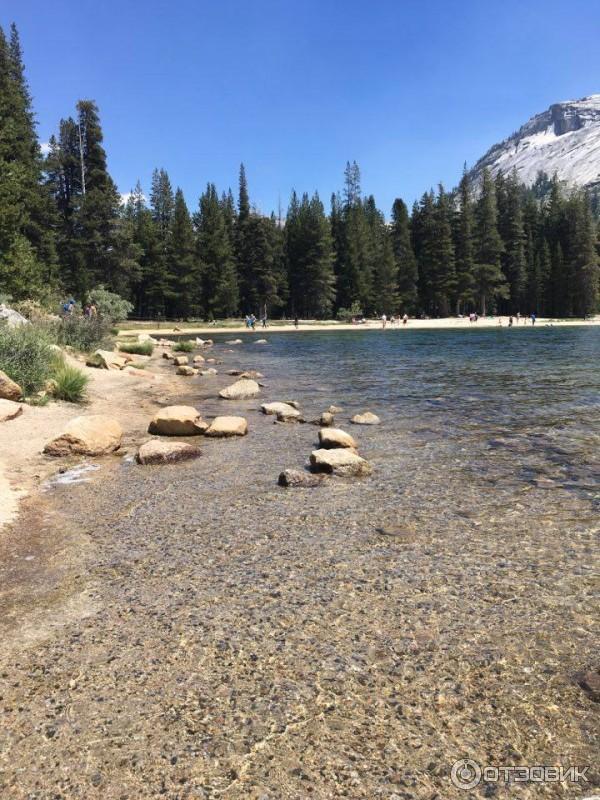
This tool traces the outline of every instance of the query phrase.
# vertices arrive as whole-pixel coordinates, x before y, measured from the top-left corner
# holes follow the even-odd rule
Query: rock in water
[[[21,387],[0,369],[0,399],[15,401],[19,400],[23,394]]]
[[[120,425],[115,419],[101,415],[79,416],[70,421],[62,434],[45,445],[43,453],[54,456],[63,456],[71,454],[80,454],[93,456],[106,454],[115,451],[120,447],[122,436],[122,430]]]
[[[200,364],[205,362],[205,358],[201,355],[195,355],[193,359],[193,364]]]
[[[318,434],[321,447],[328,449],[335,448],[350,448],[355,449],[357,448],[357,444],[353,437],[339,428],[330,428],[326,427],[321,429]]]
[[[14,419],[23,412],[23,406],[19,403],[5,399],[0,399],[0,423]]]
[[[297,409],[286,403],[280,402],[272,402],[270,403],[265,403],[261,405],[261,411],[267,415],[276,415],[279,421],[284,421],[291,419],[296,419],[300,417],[300,413]]]
[[[317,472],[326,472],[345,477],[370,475],[372,471],[372,467],[370,463],[350,450],[343,448],[335,449],[320,449],[312,452],[310,458],[311,469]]]
[[[175,366],[184,366],[188,364],[189,360],[187,356],[176,356],[173,358],[173,362]]]
[[[184,376],[194,376],[198,374],[199,370],[189,366],[185,365],[177,366],[176,374]]]
[[[322,427],[329,427],[334,425],[334,417],[332,413],[328,411],[322,413],[317,423]]]
[[[219,392],[219,396],[224,399],[235,400],[241,400],[251,398],[259,394],[260,392],[260,386],[253,380],[244,378],[237,381]]]
[[[155,435],[174,436],[186,436],[203,434],[209,426],[207,422],[202,419],[198,411],[194,408],[190,406],[168,406],[158,411],[152,420],[149,425],[148,432]]]
[[[379,417],[371,412],[368,411],[361,414],[358,414],[352,417],[351,422],[355,424],[369,425],[373,425],[380,424],[381,421]]]
[[[141,445],[136,455],[136,459],[139,464],[147,465],[156,464],[168,464],[199,457],[201,453],[199,448],[186,443],[176,442],[170,442],[158,440],[150,440]]]
[[[339,407],[331,404],[327,411],[331,414],[334,415],[342,412],[342,409]]]
[[[259,339],[255,341],[255,344],[266,344],[269,342],[265,339]]]
[[[236,345],[241,344],[243,343],[241,339],[236,339],[232,340],[227,340],[225,343],[228,345]]]
[[[246,419],[242,417],[232,416],[219,416],[214,419],[204,434],[209,437],[220,437],[218,438],[237,436],[242,436],[246,435],[248,431],[248,427]]]
[[[323,485],[324,479],[324,475],[320,474],[312,474],[301,470],[287,469],[280,473],[278,480],[278,484],[283,487],[290,488],[302,487],[311,488]]]

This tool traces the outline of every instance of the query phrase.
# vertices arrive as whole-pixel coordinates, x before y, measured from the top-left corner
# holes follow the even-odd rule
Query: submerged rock
[[[260,393],[260,386],[253,380],[243,378],[219,392],[219,396],[223,399],[236,400],[240,400],[254,397]]]
[[[0,423],[14,419],[23,413],[23,405],[14,401],[6,399],[0,399]]]
[[[380,424],[381,421],[379,417],[371,412],[368,411],[361,414],[358,414],[352,417],[351,422],[355,424],[369,425],[373,425]]]
[[[243,436],[247,434],[248,428],[247,422],[245,418],[236,416],[219,416],[214,419],[204,434],[209,437],[221,438],[222,437]]]
[[[278,484],[283,487],[290,488],[302,487],[311,488],[317,487],[323,485],[325,478],[324,474],[314,473],[309,473],[305,471],[293,469],[286,469],[280,473],[278,480]]]
[[[174,463],[199,457],[201,453],[200,449],[190,444],[178,442],[172,442],[157,440],[149,440],[141,445],[136,455],[136,459],[139,464],[145,465]]]
[[[209,426],[207,422],[203,420],[200,414],[194,407],[181,405],[177,406],[170,406],[163,408],[157,412],[149,425],[148,432],[155,435],[172,436],[178,436],[199,435],[204,433]]]
[[[68,423],[63,433],[45,445],[43,453],[54,456],[63,456],[71,454],[80,454],[93,456],[106,454],[115,451],[120,447],[122,436],[122,430],[120,425],[115,419],[102,415],[89,415],[75,418]]]
[[[15,401],[19,400],[23,396],[23,392],[20,386],[1,370],[0,371],[0,399]]]
[[[265,339],[259,339],[255,341],[255,344],[268,344],[268,341]]]
[[[372,467],[370,463],[351,450],[343,448],[335,449],[320,449],[312,452],[310,458],[311,469],[317,472],[326,472],[345,477],[370,475],[372,471]]]
[[[282,402],[271,402],[269,403],[265,403],[261,405],[261,411],[267,415],[276,415],[279,421],[285,421],[289,419],[297,419],[300,417],[300,413],[297,409],[286,403]]]
[[[227,340],[225,343],[228,345],[236,345],[241,344],[243,343],[241,339],[236,339],[232,340]]]
[[[330,406],[327,410],[330,414],[334,415],[343,411],[340,407],[334,405],[330,405]]]
[[[353,437],[349,434],[340,429],[327,427],[320,430],[318,434],[321,447],[328,449],[335,448],[350,448],[355,449],[357,448],[357,444]]]

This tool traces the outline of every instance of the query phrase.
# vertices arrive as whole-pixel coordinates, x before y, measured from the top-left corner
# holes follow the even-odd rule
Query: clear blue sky
[[[441,180],[448,188],[456,184],[464,161],[472,164],[490,145],[510,134],[531,116],[557,101],[600,92],[600,6],[597,0],[313,0],[38,0],[1,0],[0,25],[15,21],[19,27],[42,141],[47,141],[61,117],[70,115],[78,98],[92,98],[99,104],[111,174],[124,193],[140,178],[147,191],[153,166],[166,167],[174,185],[181,185],[192,210],[207,180],[236,190],[239,161],[246,163],[252,201],[265,212],[276,209],[279,196],[285,209],[292,186],[299,191],[318,189],[328,208],[330,192],[341,187],[344,163],[355,158],[361,167],[363,192],[373,193],[387,215],[396,195],[410,202]]]

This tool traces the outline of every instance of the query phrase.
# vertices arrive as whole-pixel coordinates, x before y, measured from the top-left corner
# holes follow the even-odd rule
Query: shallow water
[[[449,778],[452,762],[466,756],[484,764],[591,764],[587,794],[599,786],[597,708],[572,679],[577,670],[596,668],[598,635],[597,569],[600,328],[266,334],[267,346],[243,334],[244,344],[228,347],[219,336],[213,355],[224,360],[216,377],[189,379],[183,401],[195,403],[206,417],[221,413],[244,414],[251,430],[244,439],[201,441],[201,459],[169,467],[140,467],[125,457],[105,460],[90,482],[54,486],[24,519],[12,547],[12,585],[3,602],[10,612],[1,619],[0,686],[0,797],[31,798],[289,800],[352,798],[356,800],[463,800]],[[277,424],[257,411],[261,400],[297,399],[309,420],[333,403],[343,408],[335,423],[351,432],[375,472],[361,480],[330,479],[317,489],[280,489],[276,481],[281,468],[304,466],[318,436],[314,425]],[[231,381],[227,368],[258,369],[266,375],[260,401],[219,402],[216,392]],[[581,798],[581,786],[547,785],[544,798]],[[380,426],[350,426],[349,416],[368,408],[382,417]],[[487,786],[474,796],[512,797],[512,788]],[[538,800],[541,787],[523,785],[518,796]],[[39,539],[32,562],[31,532]]]

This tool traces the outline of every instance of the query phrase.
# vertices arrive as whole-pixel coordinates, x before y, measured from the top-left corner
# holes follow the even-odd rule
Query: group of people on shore
[[[76,301],[71,298],[62,304],[62,316],[65,318],[72,316],[76,313]],[[84,305],[82,313],[84,317],[90,319],[98,316],[98,311],[97,306],[93,303],[88,303]]]
[[[397,318],[394,314],[389,318],[389,322],[390,326],[394,326],[395,323],[398,327],[401,322],[403,326],[406,326],[409,318],[406,313],[402,316],[398,315]],[[387,315],[384,313],[381,317],[382,327],[384,329],[386,328],[388,321]],[[353,321],[354,324],[354,318]]]
[[[250,314],[245,316],[245,327],[248,329],[255,330],[258,320],[254,314]],[[266,314],[261,316],[260,322],[262,328],[268,328],[268,323]]]

